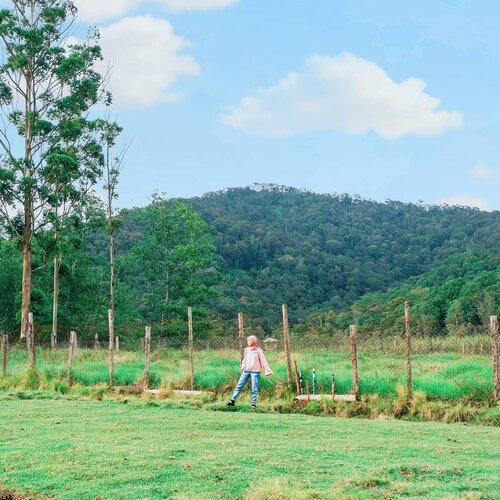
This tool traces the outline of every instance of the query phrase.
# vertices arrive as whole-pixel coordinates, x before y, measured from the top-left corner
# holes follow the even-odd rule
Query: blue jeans
[[[241,392],[247,382],[250,377],[251,379],[251,385],[252,405],[256,405],[257,401],[258,389],[260,374],[260,372],[254,372],[244,371],[241,375],[239,380],[231,397],[231,400],[235,401]]]

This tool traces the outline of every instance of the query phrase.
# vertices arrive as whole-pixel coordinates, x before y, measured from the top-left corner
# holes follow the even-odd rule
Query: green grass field
[[[430,399],[457,400],[462,398],[476,402],[485,402],[492,396],[492,372],[491,361],[488,356],[471,355],[465,356],[455,353],[416,354],[413,360],[414,390],[424,392]],[[359,354],[360,394],[375,394],[379,396],[395,396],[398,386],[406,384],[405,356],[373,354],[369,355]],[[325,351],[305,351],[293,355],[304,372],[304,382],[312,390],[311,370],[314,366],[317,371],[318,392],[330,393],[331,373],[336,373],[336,393],[349,393],[351,389],[351,370],[350,355]],[[230,350],[204,351],[195,353],[195,388],[223,392],[233,385],[239,373],[238,352]],[[187,351],[159,350],[152,353],[152,386],[167,385],[174,388],[188,388],[190,381]],[[85,387],[108,383],[107,350],[97,351],[82,349],[77,351],[73,376],[75,384]],[[42,388],[62,389],[67,371],[67,353],[64,349],[53,352],[49,350],[38,350],[38,363]],[[116,366],[115,373],[116,385],[129,385],[139,382],[143,378],[144,362],[140,352],[119,351],[116,356]],[[8,378],[0,378],[0,390],[23,386],[27,364],[25,350],[12,349],[10,357]],[[286,381],[286,371],[283,355],[271,352],[268,356],[276,376],[261,381],[262,393],[271,396],[283,391],[280,382]]]
[[[500,498],[500,428],[407,422],[394,420],[335,419],[331,418],[229,411],[222,412],[192,409],[181,403],[130,401],[126,404],[117,401],[47,400],[26,400],[5,397],[0,403],[0,484],[4,489],[4,498],[10,498],[6,492],[29,493],[30,498],[90,499],[229,498],[268,499],[303,498]]]

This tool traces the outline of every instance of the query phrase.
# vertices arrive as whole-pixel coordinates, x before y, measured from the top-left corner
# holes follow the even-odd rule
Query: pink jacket
[[[244,371],[257,372],[261,372],[264,367],[265,375],[270,375],[273,373],[267,361],[262,349],[258,347],[256,348],[247,347],[244,352],[244,356],[241,365],[241,370]]]

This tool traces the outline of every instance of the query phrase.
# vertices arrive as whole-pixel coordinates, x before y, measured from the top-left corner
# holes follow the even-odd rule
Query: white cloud
[[[486,200],[482,198],[466,193],[463,194],[451,196],[443,199],[438,202],[440,204],[446,204],[451,206],[456,205],[461,206],[476,207],[482,210],[489,210],[489,206]]]
[[[437,110],[441,101],[423,92],[426,86],[425,81],[415,78],[409,78],[398,84],[394,81],[376,64],[349,53],[343,53],[334,57],[314,55],[307,58],[304,71],[289,74],[275,86],[259,90],[256,96],[244,97],[238,107],[229,108],[220,118],[221,122],[247,133],[265,136],[285,136],[299,133],[326,130],[338,130],[350,133],[362,133],[372,130],[385,139],[395,139],[411,133],[421,136],[437,135],[448,128],[460,127],[462,123],[462,113]]]
[[[148,16],[125,18],[116,23],[102,29],[100,42],[105,59],[98,69],[102,74],[108,70],[107,65],[111,65],[109,86],[116,106],[129,108],[149,106],[161,102],[177,100],[182,96],[171,91],[170,88],[180,76],[197,76],[200,72],[199,64],[190,56],[179,52],[192,44],[174,33],[172,26],[167,21]]]
[[[80,19],[85,22],[96,22],[103,21],[120,17],[128,13],[135,8],[141,5],[157,5],[172,11],[202,11],[219,8],[223,8],[229,6],[238,2],[238,0],[74,0],[78,10],[78,14]]]
[[[119,17],[125,14],[143,2],[143,0],[73,0],[78,10],[78,15],[79,19],[85,22],[96,22]]]
[[[500,169],[489,169],[485,166],[481,164],[478,164],[473,167],[471,171],[471,175],[476,178],[483,180],[487,180],[495,178],[500,176]]]

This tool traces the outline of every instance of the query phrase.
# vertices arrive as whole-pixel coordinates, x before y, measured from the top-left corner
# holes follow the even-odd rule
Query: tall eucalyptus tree
[[[32,286],[32,244],[39,231],[57,226],[61,208],[80,198],[83,185],[95,184],[102,174],[104,159],[98,135],[105,121],[92,117],[92,109],[100,102],[110,105],[111,95],[103,90],[103,78],[95,69],[95,64],[102,59],[97,32],[91,31],[85,41],[73,41],[71,28],[78,12],[70,0],[12,0],[12,8],[0,10],[0,150],[2,154],[0,166],[0,213],[3,221],[21,244],[23,257],[22,276],[21,337],[28,337],[30,330],[29,318]],[[27,342],[31,368],[35,369],[34,342]]]

